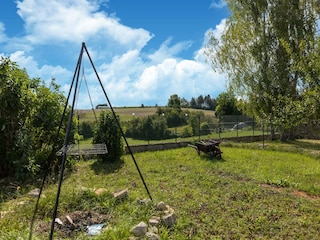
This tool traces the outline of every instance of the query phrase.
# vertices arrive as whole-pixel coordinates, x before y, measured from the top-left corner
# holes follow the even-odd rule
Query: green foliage
[[[241,110],[240,112],[237,108],[237,100],[234,95],[234,94],[227,92],[226,92],[219,94],[219,96],[217,98],[217,105],[215,110],[215,114],[217,118],[218,116],[219,118],[226,115],[241,115]]]
[[[15,63],[6,58],[0,58],[0,100],[2,104],[0,106],[0,126],[1,138],[3,143],[0,147],[0,175],[3,177],[10,176],[14,176],[19,179],[25,179],[38,173],[42,170],[48,168],[47,163],[49,158],[53,159],[55,157],[50,155],[50,150],[54,141],[57,140],[58,145],[62,140],[62,135],[55,139],[62,113],[65,100],[64,96],[59,92],[59,88],[52,79],[50,89],[39,79],[30,79],[25,70],[20,69]]]
[[[201,136],[202,135],[209,135],[211,133],[209,124],[207,123],[209,122],[202,122],[200,125]]]
[[[194,135],[193,134],[192,127],[188,125],[187,126],[183,126],[181,132],[181,137],[184,138],[190,137]]]
[[[79,134],[83,136],[84,139],[87,139],[93,137],[93,135],[94,123],[92,122],[86,121],[84,121],[79,123],[80,127],[79,125]]]
[[[312,105],[305,104],[308,95],[304,94],[311,88],[318,90],[319,82],[319,46],[318,41],[319,37],[317,33],[319,10],[317,0],[297,1],[285,1],[281,0],[269,1],[265,0],[259,1],[226,1],[231,12],[230,18],[226,21],[226,27],[219,40],[212,34],[206,53],[214,68],[218,68],[227,73],[230,80],[229,85],[230,89],[246,103],[247,114],[274,125],[278,122],[285,121],[281,126],[281,131],[290,131],[294,123],[308,120],[310,115],[297,114],[296,121],[292,122],[292,118],[282,118],[278,113],[280,109],[291,110],[290,115],[296,114],[293,105],[305,108],[302,112],[307,112]]]
[[[183,108],[188,108],[199,109],[214,110],[216,106],[216,100],[209,95],[203,96],[204,95],[200,95],[195,99],[193,96],[190,101],[190,102],[184,98],[180,98],[177,94],[174,94],[170,96],[170,97],[167,104],[167,107],[177,109],[180,113],[182,107]]]
[[[165,119],[163,116],[154,115],[142,118],[136,118],[132,119],[127,127],[126,135],[133,138],[147,140],[157,140],[169,138],[171,137],[170,132],[168,129],[166,117]]]
[[[177,127],[183,126],[187,124],[189,117],[194,115],[194,113],[190,113],[190,111],[183,111],[176,108],[166,107],[158,107],[155,114],[149,115],[146,117],[134,117],[130,121],[126,123],[126,136],[137,139],[152,140],[158,140],[165,139],[174,138],[174,136],[168,128]],[[204,116],[204,113],[201,114]]]
[[[93,143],[105,143],[109,152],[105,155],[101,156],[103,161],[112,162],[119,161],[124,152],[124,149],[122,139],[122,134],[121,130],[118,125],[117,121],[119,121],[119,118],[116,114],[117,120],[114,116],[111,111],[101,111],[99,118],[99,122],[94,130],[93,139]]]
[[[179,112],[181,109],[181,101],[180,97],[176,94],[172,95],[171,94],[169,101],[168,99],[168,103],[167,106],[171,108],[177,109]]]
[[[190,112],[188,116],[188,123],[192,129],[193,135],[198,135],[200,134],[201,122],[204,118],[204,114],[205,113],[201,112],[196,113]]]

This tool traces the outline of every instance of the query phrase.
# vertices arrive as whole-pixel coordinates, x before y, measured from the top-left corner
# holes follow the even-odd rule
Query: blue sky
[[[228,16],[228,10],[223,0],[158,0],[47,0],[3,0],[0,5],[0,55],[9,57],[21,67],[26,69],[30,77],[38,77],[47,82],[54,77],[64,93],[68,92],[81,47],[82,42],[85,42],[109,98],[113,106],[138,106],[142,104],[146,106],[165,105],[171,95],[176,94],[189,100],[200,95],[209,95],[215,98],[225,90],[226,80],[224,76],[212,70],[211,66],[206,63],[203,53],[208,31],[213,31],[218,38],[224,28],[225,20]],[[83,67],[89,90],[94,105],[106,102],[105,98],[96,78],[86,57],[83,61]],[[76,108],[91,108],[90,99],[83,83]]]

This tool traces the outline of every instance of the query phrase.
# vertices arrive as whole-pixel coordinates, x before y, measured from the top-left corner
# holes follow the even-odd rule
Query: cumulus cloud
[[[54,77],[64,93],[69,91],[74,69],[60,63],[61,57],[59,52],[54,54],[58,64],[51,62],[40,64],[39,52],[49,51],[49,46],[54,46],[63,52],[64,56],[69,57],[68,62],[74,59],[73,67],[76,63],[77,48],[80,41],[87,42],[88,50],[98,72],[100,78],[112,105],[116,106],[165,105],[171,95],[176,94],[189,100],[200,95],[209,94],[214,98],[225,89],[225,77],[213,71],[209,65],[204,61],[203,50],[207,41],[206,37],[201,49],[195,52],[193,59],[182,59],[179,54],[191,47],[192,41],[185,41],[173,43],[170,37],[155,50],[151,52],[144,52],[143,48],[153,36],[153,34],[141,28],[133,28],[123,25],[115,15],[109,15],[99,9],[100,0],[52,0],[49,5],[46,0],[24,0],[17,2],[18,13],[25,23],[26,35],[15,39],[10,39],[12,46],[18,46],[10,55],[12,60],[17,62],[20,67],[26,68],[31,77],[39,77],[47,82]],[[84,56],[83,67],[93,105],[107,102],[94,72],[88,61]],[[77,108],[87,108],[91,107],[85,84],[81,84],[81,95],[77,104]],[[209,29],[219,38],[225,24],[225,19],[213,29]],[[0,37],[4,36],[4,26],[0,22]],[[32,46],[28,49],[17,45],[22,44]],[[74,56],[69,56],[72,51]],[[40,55],[45,57],[47,53]]]
[[[20,68],[25,68],[31,78],[37,78],[39,77],[47,83],[51,83],[50,82],[52,78],[56,78],[59,85],[61,85],[63,91],[66,92],[69,87],[69,84],[66,84],[66,78],[71,80],[72,73],[68,70],[60,66],[56,66],[44,65],[40,67],[39,66],[32,56],[26,56],[24,52],[25,51],[18,51],[13,53],[9,56],[12,61],[17,62]]]
[[[222,19],[218,25],[213,29],[211,28],[206,31],[203,43],[203,47],[196,51],[195,54],[195,60],[198,62],[206,63],[208,59],[207,60],[207,56],[204,55],[205,50],[206,50],[205,48],[207,45],[209,41],[212,36],[217,39],[220,39],[221,37],[221,36],[225,30],[226,26],[226,23],[227,19]]]
[[[224,80],[223,76],[212,71],[212,69],[206,64],[192,60],[180,60],[169,58],[157,65],[154,65],[149,67],[144,70],[140,78],[135,84],[135,88],[139,92],[143,93],[145,99],[153,100],[160,105],[166,104],[167,99],[173,94],[177,94],[181,97],[189,98],[198,96],[204,94],[218,95],[224,87]]]
[[[5,33],[5,27],[3,23],[1,21],[0,24],[0,43],[6,42],[7,41],[7,37]]]
[[[26,0],[17,2],[18,12],[19,16],[24,20],[27,33],[27,38],[31,44],[46,44],[54,41],[76,43],[89,41],[90,39],[101,40],[106,44],[110,41],[128,49],[140,49],[145,46],[148,41],[153,37],[149,32],[141,28],[137,29],[128,27],[120,24],[118,19],[103,12],[99,10],[99,6],[96,1],[80,0],[75,1],[67,0],[52,0],[49,5],[47,0]]]
[[[222,19],[219,24],[214,28],[216,29],[209,29],[206,33],[207,38],[210,35],[207,33],[211,32],[214,38],[215,37],[216,39],[220,39],[222,35],[226,28],[226,23],[227,19]]]
[[[219,9],[227,7],[227,3],[223,0],[218,0],[220,1],[214,0],[213,0],[211,4],[210,3],[210,8],[217,8]]]
[[[177,55],[183,51],[184,50],[190,48],[193,42],[189,41],[180,42],[171,46],[170,45],[172,38],[168,38],[166,41],[161,44],[160,48],[153,53],[148,56],[149,59],[156,63],[160,62],[167,58],[173,57]]]

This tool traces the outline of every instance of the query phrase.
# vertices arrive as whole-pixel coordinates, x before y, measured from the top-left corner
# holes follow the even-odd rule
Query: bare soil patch
[[[294,190],[290,193],[293,195],[297,196],[310,200],[320,200],[320,196],[312,195],[307,193],[303,191],[295,190]],[[265,184],[261,184],[262,187],[267,188],[273,190],[271,191],[282,192],[283,190],[283,188],[278,186],[276,186]]]
[[[97,224],[105,223],[110,217],[104,214],[99,213],[91,211],[76,211],[58,217],[62,222],[62,224],[55,223],[55,231],[60,237],[65,238],[69,238],[74,236],[80,233],[84,233],[87,231],[87,227],[92,225]],[[51,229],[51,222],[40,222],[35,230],[40,233],[49,233]]]

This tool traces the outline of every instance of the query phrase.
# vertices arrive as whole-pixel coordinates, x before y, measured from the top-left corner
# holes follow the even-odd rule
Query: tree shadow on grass
[[[124,164],[124,160],[122,159],[116,160],[118,161],[111,162],[107,162],[100,160],[102,159],[98,159],[91,165],[91,169],[98,175],[99,174],[106,174],[113,173],[121,169]]]
[[[299,140],[295,140],[293,141],[288,141],[289,144],[293,144],[292,145],[297,147],[298,148],[308,149],[315,150],[319,150],[320,148],[319,141],[317,142],[312,142]]]

